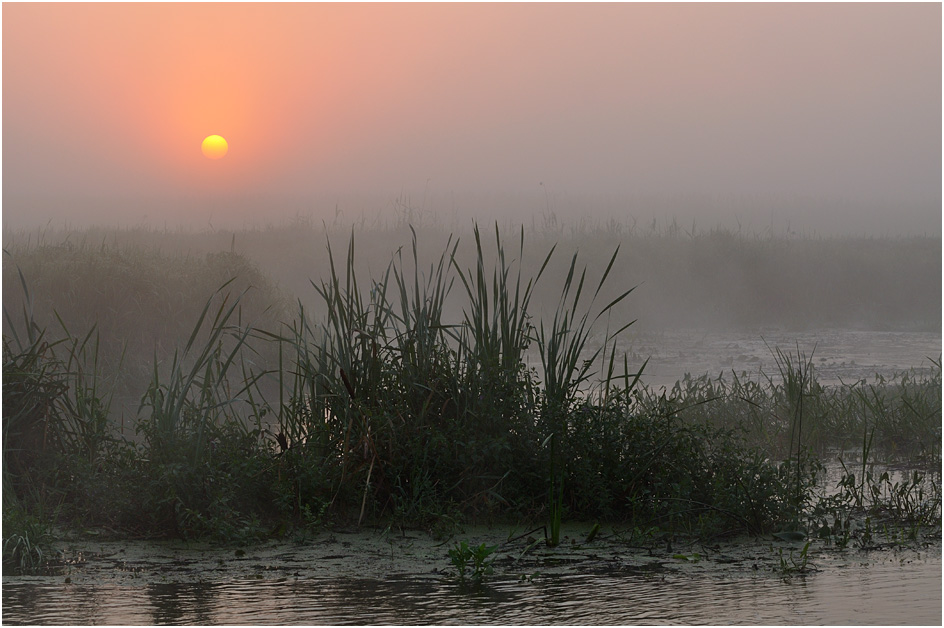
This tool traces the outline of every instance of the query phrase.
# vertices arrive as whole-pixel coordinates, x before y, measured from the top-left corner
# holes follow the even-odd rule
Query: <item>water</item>
[[[47,624],[513,624],[941,624],[941,554],[909,551],[853,553],[843,560],[819,560],[820,571],[805,576],[781,577],[769,571],[756,571],[747,565],[721,574],[708,565],[705,570],[639,572],[580,573],[524,579],[497,578],[477,588],[462,585],[447,577],[332,578],[328,577],[259,579],[252,577],[225,582],[153,582],[139,586],[100,584],[91,586],[53,582],[5,582],[3,589],[3,623]]]
[[[718,332],[676,331],[630,334],[620,341],[619,350],[628,352],[631,357],[630,366],[636,368],[649,358],[641,381],[653,387],[670,386],[687,374],[697,377],[706,374],[715,377],[723,373],[729,377],[732,371],[741,376],[757,379],[766,375],[778,379],[779,371],[773,351],[778,348],[796,362],[797,349],[804,357],[812,360],[818,381],[823,384],[853,383],[861,379],[871,380],[877,374],[887,378],[898,372],[914,369],[919,373],[930,373],[933,367],[929,359],[938,360],[942,351],[942,337],[940,332],[893,332],[838,330],[824,330],[812,332],[793,332],[772,329],[749,332]]]

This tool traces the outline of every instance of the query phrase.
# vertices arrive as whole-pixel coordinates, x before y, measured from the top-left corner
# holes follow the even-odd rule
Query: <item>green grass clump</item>
[[[16,503],[7,500],[4,505],[3,518],[2,561],[4,575],[11,573],[24,574],[41,573],[51,556],[52,535],[47,521],[42,517],[27,512]]]
[[[483,543],[477,546],[470,546],[467,541],[462,541],[449,550],[448,554],[453,565],[456,569],[460,580],[465,581],[466,573],[470,572],[470,579],[473,584],[481,584],[484,579],[493,572],[492,559],[489,558],[498,546],[487,546]]]
[[[933,367],[929,375],[907,370],[888,378],[878,375],[871,381],[864,379],[827,387],[817,381],[812,359],[799,352],[795,357],[774,349],[781,377],[770,376],[757,380],[744,378],[733,372],[716,376],[684,377],[668,393],[670,397],[688,400],[678,415],[689,422],[706,422],[718,427],[741,430],[749,446],[768,452],[774,458],[786,458],[799,447],[813,449],[817,455],[825,456],[832,450],[860,450],[862,434],[873,430],[877,453],[889,461],[907,461],[933,465],[941,460],[942,383],[940,359],[929,361]],[[643,407],[656,407],[666,392],[643,387],[638,396]]]

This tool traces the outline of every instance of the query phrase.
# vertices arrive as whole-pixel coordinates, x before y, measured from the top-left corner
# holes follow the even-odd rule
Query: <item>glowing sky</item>
[[[941,217],[941,4],[518,5],[226,4],[3,4],[3,222],[167,220],[246,219],[273,220],[301,209],[331,217],[336,206],[354,212],[400,199],[445,212],[481,212],[505,204],[537,211],[548,206],[548,193],[560,211],[697,212],[701,202],[707,223],[734,212],[789,211],[816,229],[824,211],[836,220],[939,232]],[[223,160],[202,157],[201,141],[212,133],[226,137],[230,151]]]

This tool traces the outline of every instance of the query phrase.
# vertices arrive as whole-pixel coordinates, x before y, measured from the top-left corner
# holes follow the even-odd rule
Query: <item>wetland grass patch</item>
[[[616,339],[629,325],[611,322],[631,299],[632,286],[612,287],[616,247],[598,272],[584,268],[576,254],[569,257],[551,316],[533,316],[535,290],[551,280],[556,248],[549,246],[532,274],[527,273],[524,229],[509,243],[497,230],[487,237],[475,227],[472,264],[461,263],[458,239],[449,237],[432,264],[421,262],[419,236],[412,230],[410,247],[398,250],[378,275],[359,271],[355,233],[340,258],[328,240],[325,277],[310,284],[320,303],[315,309],[299,301],[294,317],[257,299],[262,277],[245,281],[253,267],[231,257],[228,273],[190,312],[179,350],[152,356],[146,387],[124,430],[108,419],[112,375],[98,357],[102,346],[93,332],[75,338],[60,317],[55,339],[36,314],[28,280],[20,282],[27,306],[18,320],[4,303],[4,565],[35,559],[33,548],[17,540],[13,514],[39,516],[49,524],[104,528],[125,536],[173,536],[242,543],[326,525],[414,526],[448,537],[465,523],[505,521],[549,526],[548,544],[559,542],[562,523],[575,520],[624,521],[654,538],[664,534],[759,534],[800,527],[812,535],[829,522],[829,536],[844,533],[834,519],[855,509],[927,528],[940,527],[940,360],[931,378],[908,375],[829,388],[817,384],[811,358],[777,351],[780,376],[763,382],[689,377],[670,390],[655,391],[638,383],[644,364],[632,365],[617,356]],[[853,447],[866,432],[883,442],[882,455],[927,465],[927,470],[904,479],[859,473],[826,501],[821,462],[829,447]],[[602,326],[603,342],[591,350],[590,335]],[[862,447],[863,470],[878,449]]]

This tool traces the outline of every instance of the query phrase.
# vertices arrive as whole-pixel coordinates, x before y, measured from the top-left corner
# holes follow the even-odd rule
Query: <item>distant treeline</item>
[[[688,231],[675,225],[644,229],[613,222],[605,224],[524,225],[527,246],[522,271],[534,275],[550,247],[557,247],[541,285],[536,286],[532,303],[535,311],[553,310],[558,296],[547,278],[561,278],[574,251],[579,252],[581,265],[600,273],[617,245],[621,247],[609,289],[614,296],[629,287],[639,286],[612,314],[620,319],[637,320],[636,329],[733,329],[773,327],[795,330],[830,328],[894,331],[940,331],[942,295],[942,239],[933,237],[881,238],[825,238],[732,232],[728,230]],[[43,288],[61,269],[102,276],[102,281],[131,282],[117,289],[127,299],[142,276],[124,278],[116,268],[103,273],[107,265],[148,267],[154,281],[169,281],[166,288],[178,293],[172,282],[198,271],[206,254],[236,253],[258,273],[253,284],[275,299],[276,288],[285,301],[318,306],[311,282],[318,283],[328,272],[327,240],[343,247],[353,231],[360,270],[379,272],[387,266],[398,249],[412,245],[409,224],[328,225],[300,219],[293,224],[240,231],[197,232],[102,228],[4,233],[4,303],[17,299],[17,282],[10,281],[18,265],[36,286],[34,298],[44,298],[62,314],[83,294],[55,289],[44,295]],[[440,226],[416,226],[421,266],[437,260],[451,233]],[[456,255],[461,266],[474,258],[471,223],[468,230],[451,234],[460,239]],[[522,227],[508,226],[502,232],[515,238]],[[189,301],[194,304],[203,298],[205,291]],[[96,296],[98,307],[110,305]]]

